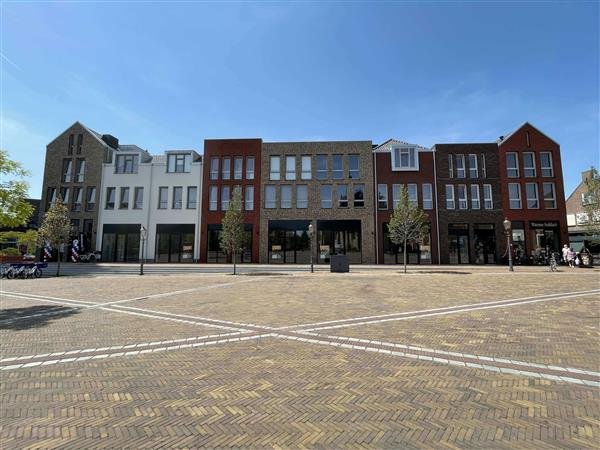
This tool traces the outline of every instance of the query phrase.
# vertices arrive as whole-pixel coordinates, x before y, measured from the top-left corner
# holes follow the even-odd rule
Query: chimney
[[[105,134],[103,135],[102,136],[102,140],[113,149],[118,149],[119,143],[118,139],[115,137],[109,134]]]

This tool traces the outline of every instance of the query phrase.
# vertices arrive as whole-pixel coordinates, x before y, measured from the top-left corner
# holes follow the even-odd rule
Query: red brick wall
[[[233,186],[239,185],[244,186],[250,185],[254,186],[254,211],[244,211],[245,223],[252,224],[253,229],[252,246],[252,263],[258,263],[259,253],[259,227],[261,196],[260,182],[261,176],[261,157],[262,139],[222,139],[220,140],[205,140],[204,143],[202,193],[202,208],[200,242],[200,263],[206,263],[207,257],[207,243],[208,235],[207,230],[209,224],[220,224],[225,213],[221,211],[209,211],[209,187],[215,185],[219,187],[219,209],[220,207],[220,196],[222,191],[221,186],[230,186],[233,193]],[[233,180],[233,159],[236,155],[244,158],[242,180]],[[231,157],[231,180],[221,180],[222,168],[222,157]],[[254,180],[246,180],[246,156],[254,156],[255,160],[254,167]],[[220,159],[218,180],[210,180],[210,173],[211,159],[218,156]]]

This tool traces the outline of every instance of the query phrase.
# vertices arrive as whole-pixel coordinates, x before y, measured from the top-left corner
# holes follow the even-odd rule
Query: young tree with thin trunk
[[[18,227],[26,224],[33,212],[33,208],[31,204],[26,201],[28,189],[28,183],[22,179],[30,174],[24,169],[20,163],[9,159],[8,154],[5,150],[0,150],[0,227]]]
[[[389,237],[392,243],[403,246],[403,257],[404,273],[407,273],[407,243],[414,242],[422,238],[429,231],[428,217],[425,212],[409,202],[407,191],[403,185],[400,191],[400,198],[398,203],[395,207],[388,226]]]
[[[43,246],[47,243],[52,247],[58,249],[62,246],[67,246],[71,233],[70,215],[67,206],[63,203],[62,199],[59,195],[56,200],[46,213],[38,232],[38,243]],[[56,277],[60,276],[60,251],[59,249]]]
[[[591,242],[600,244],[598,236],[600,235],[600,176],[596,168],[591,167],[590,175],[585,182],[587,189],[587,193],[584,194],[583,208],[586,216],[586,222],[583,226],[586,234]]]
[[[228,208],[222,221],[222,230],[220,240],[221,249],[231,256],[233,263],[233,274],[236,275],[236,253],[241,250],[244,231],[244,218],[242,208],[241,187],[235,186]]]

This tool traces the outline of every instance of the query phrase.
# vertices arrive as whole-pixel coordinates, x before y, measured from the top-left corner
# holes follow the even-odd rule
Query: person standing
[[[567,257],[568,263],[571,268],[574,268],[575,266],[575,262],[576,254],[573,248],[569,248],[567,253]]]
[[[568,244],[564,244],[562,250],[562,257],[563,263],[568,264],[568,259],[569,247],[566,245]]]

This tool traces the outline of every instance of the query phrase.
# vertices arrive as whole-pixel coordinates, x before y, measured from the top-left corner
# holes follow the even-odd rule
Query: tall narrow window
[[[484,208],[488,210],[489,210],[493,209],[493,205],[492,186],[489,184],[484,184],[483,186],[484,200]]]
[[[540,152],[541,169],[541,173],[542,177],[554,177],[552,158],[552,154],[549,152]]]
[[[536,171],[534,153],[530,152],[524,152],[523,155],[523,171],[525,177],[536,177]]]
[[[215,157],[213,157],[212,159],[211,157],[210,168],[210,179],[213,180],[217,180],[219,176],[219,158]]]
[[[76,153],[79,154],[83,153],[82,152],[83,134],[78,134],[77,145]]]
[[[471,187],[471,208],[475,210],[481,209],[480,208],[480,198],[479,185],[477,184],[472,184]]]
[[[280,157],[278,156],[271,156],[270,159],[270,180],[280,180]]]
[[[317,155],[316,158],[316,176],[317,180],[326,180],[328,177],[328,170],[327,155]]]
[[[139,155],[126,154],[124,155],[117,155],[115,159],[116,162],[115,167],[115,173],[122,174],[128,174],[137,173],[138,169],[138,165]]]
[[[478,178],[479,176],[477,155],[475,154],[470,154],[468,155],[469,167],[469,177],[472,178]]]
[[[378,190],[377,188],[378,198],[378,209],[388,209],[388,191],[387,184],[378,184]]]
[[[455,208],[454,185],[446,185],[445,189],[446,191],[446,209],[451,210],[455,209]]]
[[[334,154],[332,158],[333,162],[332,171],[332,178],[337,180],[342,179],[344,178],[343,163],[343,155],[338,154]]]
[[[296,188],[296,208],[300,209],[304,209],[307,208],[308,204],[308,189],[307,185],[297,185]]]
[[[96,187],[87,187],[86,211],[92,211],[95,209],[96,197]]]
[[[456,157],[456,177],[459,178],[464,178],[466,177],[465,166],[465,156],[462,154],[457,154]]]
[[[62,182],[67,183],[71,182],[72,172],[72,160],[70,159],[67,159],[63,160],[63,175]]]
[[[418,199],[417,184],[407,184],[407,188],[408,200],[410,204],[416,207],[418,206]]]
[[[231,158],[229,157],[225,157],[223,158],[222,167],[222,179],[225,180],[230,180],[231,178]]]
[[[230,186],[223,186],[221,192],[221,210],[226,212],[229,208],[230,196]]]
[[[365,195],[365,185],[363,184],[354,184],[353,187],[353,206],[356,207],[364,207]]]
[[[510,152],[506,154],[507,176],[511,178],[515,178],[519,177],[519,168],[517,154],[518,153]]]
[[[173,191],[172,208],[175,209],[182,209],[183,197],[183,187],[179,186],[175,186],[174,188],[173,186]]]
[[[86,164],[85,159],[77,159],[77,177],[76,181],[80,183],[84,181],[85,175],[85,168]]]
[[[45,209],[48,209],[55,203],[56,199],[56,188],[52,187],[48,187],[46,201],[47,199],[47,208]]]
[[[424,183],[423,185],[422,183],[422,193],[423,209],[428,210],[434,209],[433,208],[433,203],[432,184],[428,183]]]
[[[265,188],[265,208],[267,209],[271,209],[276,208],[276,187],[273,185],[266,185]]]
[[[546,209],[556,209],[557,205],[556,202],[555,183],[543,183],[544,207]]]
[[[337,185],[336,189],[337,193],[337,204],[338,208],[347,208],[348,206],[348,192],[347,185]]]
[[[70,133],[69,138],[67,153],[68,155],[72,155],[73,154],[74,146],[74,135]]]
[[[168,187],[159,187],[159,200],[158,209],[167,209],[168,207]]]
[[[106,198],[105,209],[110,209],[110,210],[114,209],[115,205],[115,194],[116,188],[114,187],[107,187],[106,190]]]
[[[245,189],[245,200],[244,204],[245,206],[245,210],[250,211],[254,210],[254,186],[250,185],[247,185]]]
[[[60,191],[61,198],[63,202],[63,203],[68,204],[69,202],[70,188],[68,187],[62,187]]]
[[[135,187],[134,190],[134,198],[133,209],[142,209],[143,207],[143,198],[144,188],[142,187]]]
[[[187,209],[196,209],[197,207],[197,187],[195,186],[188,186],[187,189],[187,206],[186,204]]]
[[[393,184],[392,187],[392,199],[393,203],[391,207],[396,208],[400,201],[402,185],[400,184]]]
[[[281,190],[281,195],[280,200],[281,208],[284,209],[290,209],[292,206],[292,186],[290,185],[282,185],[280,186]]]
[[[525,188],[526,186],[526,193],[527,209],[539,209],[538,188],[537,183],[526,183]]]
[[[466,185],[457,185],[458,197],[458,203],[459,209],[464,210],[468,208],[467,193]]]
[[[234,179],[238,180],[242,179],[243,169],[243,158],[241,157],[235,157],[234,160]]]
[[[79,187],[75,188],[74,189],[74,193],[72,207],[72,211],[78,212],[81,211],[82,206],[83,194],[83,189]]]
[[[349,178],[352,179],[360,179],[360,155],[356,154],[350,154],[348,156],[349,174]]]
[[[210,186],[209,193],[209,210],[212,211],[216,211],[218,208],[218,186]]]
[[[448,162],[449,178],[454,178],[454,171],[453,156],[452,154],[448,154]]]
[[[285,161],[286,159],[286,166],[285,179],[288,180],[295,180],[296,178],[296,157],[294,156],[286,156]]]
[[[527,147],[531,147],[531,143],[529,130],[525,132],[526,136],[526,143]]]
[[[253,157],[247,157],[246,160],[246,179],[249,180],[253,180],[255,175],[254,176],[255,170],[255,158]]]
[[[167,156],[167,173],[189,173],[191,170],[191,153],[169,153]]]
[[[521,200],[520,183],[508,183],[509,199],[509,209],[521,209],[522,207]]]
[[[119,209],[128,209],[129,205],[129,187],[121,187],[120,190],[120,196]]]
[[[482,178],[486,178],[487,177],[486,166],[485,154],[481,154],[481,176]]]
[[[311,157],[310,155],[305,155],[301,157],[301,179],[304,180],[311,180],[312,176]]]
[[[321,199],[321,208],[332,208],[332,186],[330,185],[322,185],[320,189]]]

